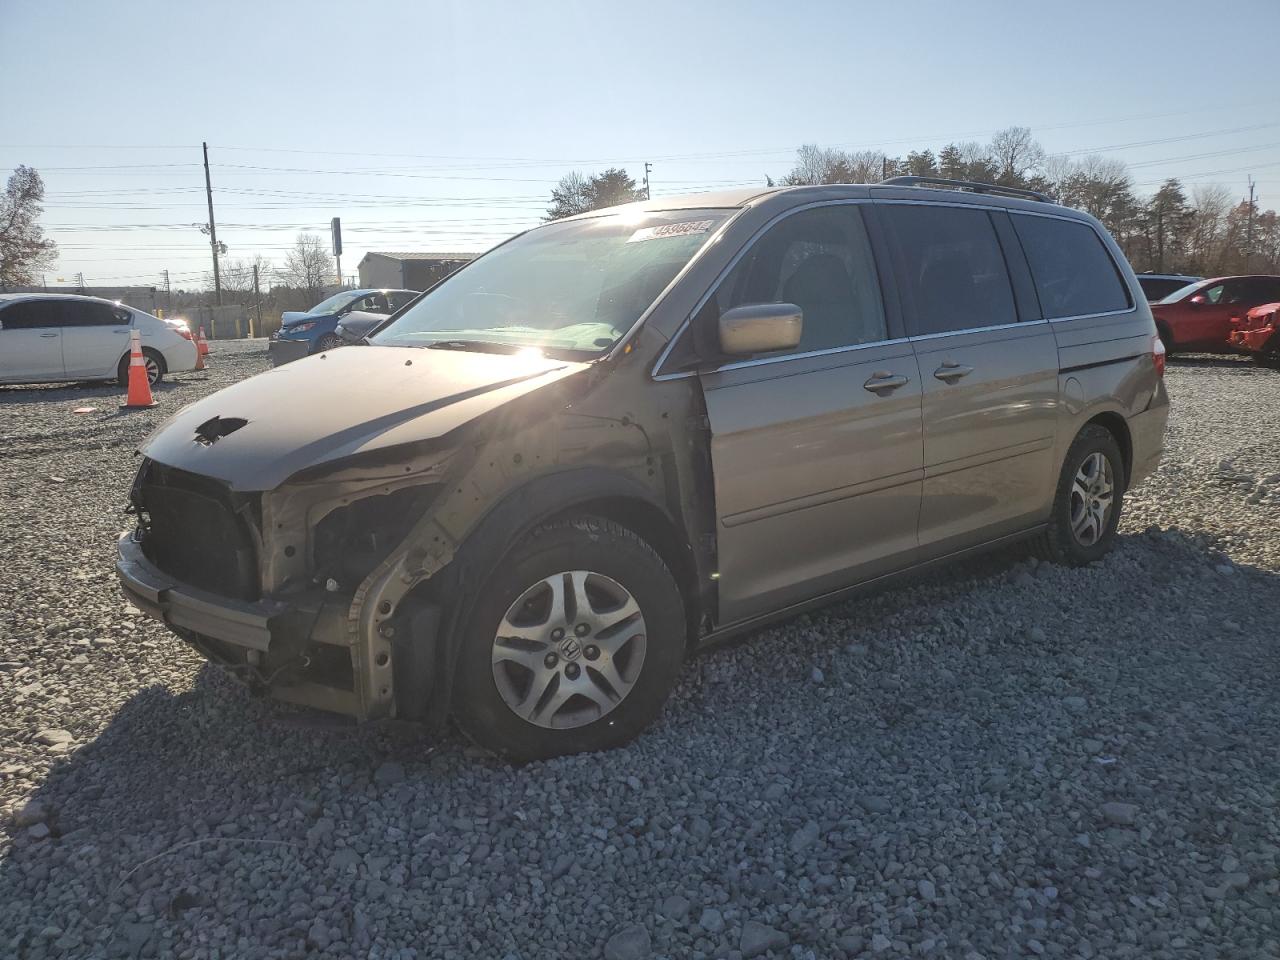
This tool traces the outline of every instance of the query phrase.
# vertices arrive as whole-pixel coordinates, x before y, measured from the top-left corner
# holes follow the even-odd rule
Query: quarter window
[[[1120,311],[1131,308],[1132,304],[1114,261],[1095,230],[1085,223],[1054,218],[1013,214],[1012,219],[1028,260],[1044,315],[1050,319]]]
[[[907,330],[914,337],[1018,322],[1009,275],[997,236],[986,210],[915,204],[886,204],[879,207],[902,275],[903,295],[907,302]]]
[[[886,323],[875,264],[860,211],[854,205],[837,205],[811,209],[786,217],[763,236],[737,264],[715,292],[716,315],[737,306],[765,303],[793,303],[803,312],[802,336],[797,353],[869,343],[887,339]]]

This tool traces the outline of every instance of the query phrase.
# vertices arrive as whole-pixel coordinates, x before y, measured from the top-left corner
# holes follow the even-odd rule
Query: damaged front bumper
[[[360,667],[364,661],[358,640],[348,629],[347,608],[342,599],[319,590],[290,597],[288,602],[272,599],[244,601],[208,592],[180,582],[152,564],[132,532],[119,539],[116,569],[126,598],[147,615],[161,621],[213,663],[223,667],[254,690],[287,702],[333,711],[364,720],[395,714],[394,702],[385,696],[386,677],[372,678]],[[394,677],[396,695],[422,695],[420,677]]]

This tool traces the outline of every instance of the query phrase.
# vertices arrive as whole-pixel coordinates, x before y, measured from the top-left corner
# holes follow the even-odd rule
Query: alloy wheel
[[[144,354],[144,364],[149,384],[153,386],[158,382],[160,375],[160,367],[158,361],[152,356],[148,354]]]
[[[1114,491],[1113,471],[1109,459],[1101,452],[1092,452],[1081,464],[1073,480],[1070,499],[1070,523],[1073,536],[1081,546],[1089,547],[1097,543],[1106,531],[1112,510]]]
[[[549,576],[525,590],[508,609],[500,624],[492,644],[492,670],[494,682],[506,706],[525,721],[540,727],[558,729],[578,727],[596,721],[616,708],[633,688],[643,668],[647,640],[644,615],[630,592],[615,580],[593,571],[575,570]]]

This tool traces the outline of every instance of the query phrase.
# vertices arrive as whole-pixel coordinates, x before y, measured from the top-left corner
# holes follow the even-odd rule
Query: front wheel
[[[657,717],[683,662],[687,632],[683,600],[674,579],[658,554],[631,530],[599,517],[583,517],[553,522],[534,531],[511,551],[481,590],[463,634],[455,691],[455,716],[464,732],[480,745],[518,762],[609,748],[628,742]]]
[[[1038,545],[1038,552],[1044,559],[1065,565],[1080,566],[1096,561],[1108,552],[1114,540],[1122,508],[1127,477],[1120,448],[1111,432],[1096,424],[1088,424],[1079,432],[1068,451],[1060,476],[1049,524]]]
[[[316,342],[313,352],[318,353],[329,351],[337,348],[342,345],[342,340],[334,333],[322,335]]]

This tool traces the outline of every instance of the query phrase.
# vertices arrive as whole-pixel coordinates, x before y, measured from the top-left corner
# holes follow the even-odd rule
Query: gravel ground
[[[1280,557],[1280,374],[1226,359],[1171,363],[1172,441],[1162,472],[1130,495],[1121,539],[1108,560],[1083,571],[1036,565],[1015,551],[779,627],[690,662],[660,723],[628,749],[514,768],[477,754],[452,733],[428,745],[402,724],[359,728],[251,698],[122,601],[110,566],[137,442],[168,410],[267,365],[262,343],[215,346],[213,369],[162,388],[156,410],[119,414],[115,388],[0,389],[0,571],[0,936],[0,956],[535,958],[864,957],[1280,957],[1280,699],[1277,694]]]

